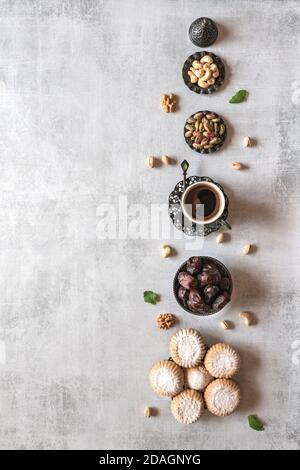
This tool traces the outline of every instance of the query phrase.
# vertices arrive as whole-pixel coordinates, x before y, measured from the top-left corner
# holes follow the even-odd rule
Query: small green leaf
[[[185,160],[181,163],[181,167],[184,172],[185,172],[187,171],[189,167],[189,163]]]
[[[145,291],[144,294],[144,300],[147,304],[148,303],[155,305],[159,299],[159,298],[158,294],[157,294],[152,291]]]
[[[229,101],[229,103],[234,104],[240,103],[244,101],[245,101],[247,95],[247,91],[245,90],[240,90],[234,95],[233,95]]]
[[[258,419],[256,415],[249,415],[248,418],[248,422],[250,427],[255,430],[258,431],[262,431],[264,430],[264,426],[262,422]]]

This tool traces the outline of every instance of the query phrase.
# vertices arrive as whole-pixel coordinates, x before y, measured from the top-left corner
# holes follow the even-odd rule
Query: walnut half
[[[175,111],[174,110],[175,105],[176,103],[176,99],[175,95],[171,94],[162,94],[160,100],[161,107],[163,111],[167,113]]]
[[[173,314],[167,313],[162,313],[164,314],[159,314],[156,319],[157,327],[161,329],[168,329],[172,327],[176,322],[176,318]]]

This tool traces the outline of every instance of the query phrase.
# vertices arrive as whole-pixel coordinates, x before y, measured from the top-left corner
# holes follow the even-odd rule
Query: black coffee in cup
[[[220,189],[214,184],[210,182],[206,182],[202,182],[196,183],[187,188],[182,201],[184,210],[187,216],[192,220],[199,223],[209,223],[219,217],[223,212],[225,204],[224,196]]]

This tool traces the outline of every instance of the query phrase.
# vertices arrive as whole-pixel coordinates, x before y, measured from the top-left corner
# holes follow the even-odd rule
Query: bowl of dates
[[[206,316],[211,315],[220,311],[230,302],[231,298],[233,284],[231,275],[227,268],[218,260],[210,257],[202,256],[193,256],[180,266],[174,277],[173,286],[174,295],[179,305],[185,310],[190,313],[201,316]]]

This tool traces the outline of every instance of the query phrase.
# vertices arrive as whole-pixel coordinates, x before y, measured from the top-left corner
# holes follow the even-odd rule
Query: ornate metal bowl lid
[[[213,44],[216,40],[218,36],[218,29],[214,21],[206,17],[202,17],[195,20],[190,26],[189,31],[189,35],[191,42],[197,46],[202,47],[207,47]]]

